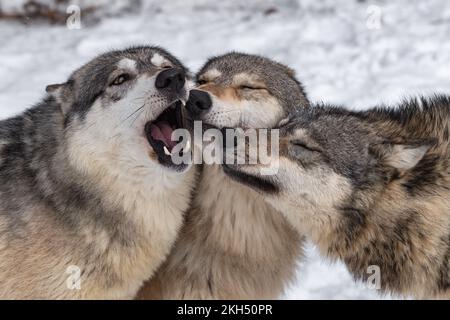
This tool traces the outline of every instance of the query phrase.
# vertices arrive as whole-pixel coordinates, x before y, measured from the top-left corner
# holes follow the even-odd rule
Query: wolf
[[[48,86],[45,98],[38,104],[16,117],[0,121],[0,299],[132,299],[142,283],[150,277],[167,256],[182,224],[184,214],[188,208],[195,179],[195,172],[190,165],[173,165],[170,155],[173,145],[169,138],[172,131],[183,126],[182,103],[187,98],[186,77],[187,70],[180,61],[159,47],[143,46],[105,53],[97,57],[74,72],[65,83]]]
[[[341,107],[323,105],[298,112],[280,129],[279,158],[271,160],[279,162],[278,173],[271,176],[260,175],[261,165],[225,165],[224,170],[229,176],[254,190],[258,190],[267,202],[281,211],[294,228],[312,240],[324,255],[343,261],[356,279],[364,281],[371,287],[402,296],[421,298],[450,298],[450,97],[441,95],[427,98],[408,99],[395,108],[378,107],[362,112],[349,111]],[[228,151],[236,154],[237,148]]]
[[[181,233],[168,258],[156,274],[143,288],[138,296],[139,299],[270,299],[279,297],[294,275],[297,258],[302,255],[303,237],[299,235],[274,208],[266,203],[259,194],[240,185],[227,176],[219,164],[204,164],[198,187]],[[190,91],[189,99],[186,105],[187,113],[193,120],[201,120],[204,128],[254,128],[275,126],[296,108],[308,108],[309,102],[303,88],[290,68],[264,57],[234,52],[209,59],[196,76],[198,86]]]

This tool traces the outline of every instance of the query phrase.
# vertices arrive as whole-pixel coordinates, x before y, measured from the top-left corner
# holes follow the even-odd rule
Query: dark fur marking
[[[442,176],[438,169],[441,159],[438,155],[429,155],[422,159],[417,165],[410,173],[410,178],[403,183],[403,185],[410,195],[413,196],[417,195],[419,193],[423,193],[429,190],[433,190],[431,187],[437,183],[442,177]]]
[[[232,168],[229,166],[224,164],[223,167],[224,172],[233,179],[241,183],[249,186],[265,193],[276,193],[280,191],[277,186],[271,182],[262,178],[251,175],[245,173]]]
[[[360,280],[367,280],[368,276],[367,269],[370,265],[376,265],[380,267],[382,276],[382,288],[389,290],[401,290],[410,283],[407,279],[411,280],[414,276],[411,254],[413,244],[411,238],[411,232],[416,229],[417,219],[418,213],[412,210],[403,213],[404,217],[400,218],[391,229],[387,226],[382,227],[384,236],[371,241],[363,248],[361,253],[354,252],[344,259],[347,264],[349,269],[353,271],[355,279]],[[348,217],[354,218],[354,215],[345,215]],[[358,223],[360,219],[356,219],[353,223]],[[402,250],[397,249],[398,246],[402,246]],[[350,234],[354,237],[354,233]]]
[[[345,236],[345,245],[348,250],[351,246],[353,242],[354,243],[362,230],[366,227],[366,218],[365,214],[361,211],[354,208],[342,208],[341,212],[343,219],[342,224],[340,227],[338,232],[342,232]]]
[[[446,291],[445,290],[450,290],[450,234],[446,242],[445,241],[447,248],[445,255],[444,255],[442,263],[439,269],[438,289]]]

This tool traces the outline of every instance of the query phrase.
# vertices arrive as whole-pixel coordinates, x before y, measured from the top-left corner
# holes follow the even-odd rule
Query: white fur
[[[282,108],[275,98],[271,97],[263,101],[258,102],[258,108],[255,108],[255,101],[242,100],[232,104],[217,98],[212,93],[211,95],[214,108],[206,114],[203,120],[207,123],[219,127],[238,127],[251,128],[272,127],[276,125],[283,113]]]
[[[168,60],[166,59],[161,55],[157,53],[154,53],[151,59],[151,63],[157,67],[163,67],[168,64]]]
[[[206,80],[207,81],[212,81],[217,78],[221,76],[222,74],[218,69],[214,68],[213,68],[209,70],[202,75],[202,79]]]
[[[310,236],[314,241],[317,234],[317,224],[312,227],[311,223],[303,223],[304,219],[308,217],[309,221],[313,221],[317,218],[316,222],[320,224],[320,219],[334,219],[335,206],[345,200],[352,192],[351,182],[346,178],[329,169],[318,167],[313,169],[307,170],[295,163],[283,157],[277,158],[273,157],[269,159],[278,166],[278,171],[275,175],[263,177],[267,179],[282,182],[277,184],[283,186],[279,194],[265,194],[265,199],[273,206],[282,212],[290,223],[301,233]],[[255,176],[261,176],[261,165],[248,165],[246,166],[240,166],[239,170]],[[296,130],[296,136],[301,136],[302,129]],[[285,199],[285,201],[279,201],[280,198]],[[321,210],[319,215],[317,210]]]
[[[285,159],[280,159],[280,168],[278,173],[276,179],[283,182],[284,189],[280,191],[287,200],[282,203],[280,208],[280,204],[278,200],[272,201],[272,197],[279,197],[276,195],[268,196],[268,201],[273,205],[277,205],[281,211],[292,225],[303,234],[310,236],[315,240],[315,228],[305,229],[312,224],[304,224],[302,220],[306,217],[310,219],[315,217],[323,219],[328,217],[329,219],[334,218],[335,206],[351,194],[351,183],[345,178],[337,174],[331,170],[327,170],[319,167],[312,170],[306,171],[298,165]],[[321,210],[320,215],[317,215],[317,207]]]
[[[137,68],[136,61],[133,60],[128,58],[124,58],[118,62],[118,66],[119,68],[129,70],[135,72],[137,71]]]
[[[186,84],[185,84],[187,92],[188,91],[189,91],[195,88],[196,87],[196,83],[190,79],[186,79]]]
[[[282,108],[278,102],[274,97],[270,97],[270,98],[260,103],[256,109],[253,101],[242,100],[239,107],[241,111],[241,121],[244,127],[253,128],[269,127],[274,127],[282,116],[283,112]]]
[[[125,98],[111,105],[103,106],[99,100],[93,105],[83,121],[77,121],[73,123],[76,133],[69,137],[68,148],[72,165],[88,175],[101,190],[106,202],[114,207],[118,206],[126,212],[129,219],[147,238],[145,242],[143,252],[151,252],[151,255],[142,257],[141,264],[133,267],[133,276],[128,284],[130,295],[134,294],[145,279],[149,278],[164,259],[173,243],[181,226],[183,212],[188,209],[190,191],[194,183],[194,171],[190,168],[185,173],[178,173],[161,165],[148,154],[152,150],[145,136],[144,127],[147,122],[155,119],[168,106],[168,102],[157,95],[149,95],[149,88],[154,88],[155,76],[150,77],[143,75],[138,79]],[[86,232],[86,242],[94,241],[102,247],[108,246],[108,239],[101,230],[96,229]],[[145,103],[142,113],[129,116]],[[116,253],[115,259],[122,256]]]

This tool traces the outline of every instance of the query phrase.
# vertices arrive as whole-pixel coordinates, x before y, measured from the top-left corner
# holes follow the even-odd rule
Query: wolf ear
[[[422,159],[431,146],[427,145],[415,146],[403,145],[394,145],[390,148],[391,150],[386,158],[386,163],[389,165],[402,171],[406,171],[411,169],[415,167]]]
[[[290,77],[294,78],[296,77],[296,73],[295,70],[289,67],[286,67],[286,71],[287,73]]]
[[[289,77],[294,78],[296,77],[296,73],[295,70],[281,63],[277,62],[277,63]]]
[[[72,96],[71,91],[72,84],[70,81],[62,84],[55,84],[49,85],[46,87],[46,91],[49,95],[55,99],[55,100],[61,107],[63,114],[66,114],[69,110],[72,103]]]
[[[422,160],[426,153],[427,153],[434,143],[434,141],[430,140],[424,141],[417,141],[410,143],[384,143],[376,145],[371,149],[376,149],[383,159],[385,164],[392,167],[397,169],[401,172],[405,172],[412,169]]]

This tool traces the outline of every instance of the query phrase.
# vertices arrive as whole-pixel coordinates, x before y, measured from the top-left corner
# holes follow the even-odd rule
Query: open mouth
[[[184,128],[183,122],[182,107],[181,101],[177,101],[166,109],[156,120],[148,122],[145,126],[145,131],[147,139],[156,153],[160,163],[165,166],[180,171],[189,165],[185,163],[175,164],[173,161],[173,153],[175,146],[181,142],[182,138],[177,141],[172,140],[172,133],[178,129]],[[181,157],[183,156],[183,152],[188,152],[191,146],[186,146],[176,154]]]

